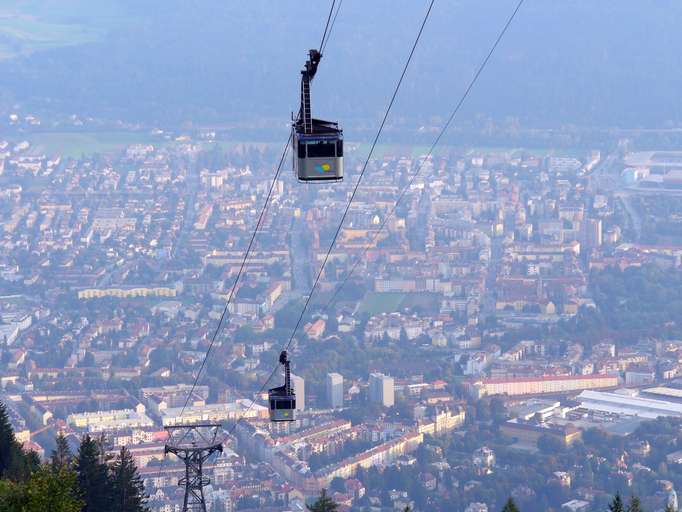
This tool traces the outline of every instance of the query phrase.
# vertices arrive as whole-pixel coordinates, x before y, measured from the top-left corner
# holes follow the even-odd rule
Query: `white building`
[[[590,509],[590,503],[586,501],[575,499],[565,503],[561,506],[562,511],[571,512],[584,512]]]
[[[180,407],[174,408],[169,408],[161,411],[162,422],[163,426],[204,422],[212,422],[237,421],[243,418],[260,418],[264,419],[269,417],[268,409],[247,399],[239,399],[234,402],[189,406],[184,409]]]
[[[329,406],[334,409],[343,407],[343,376],[337,373],[328,373],[326,381],[327,399]]]
[[[179,384],[175,385],[141,388],[140,393],[141,397],[153,414],[160,416],[163,409],[182,407],[186,402],[192,406],[200,406],[204,404],[209,395],[209,390],[208,386],[200,385],[193,388],[190,384]]]
[[[394,396],[394,379],[381,373],[371,373],[369,379],[369,400],[375,403],[379,403],[386,407],[390,407],[394,405],[395,401]]]
[[[639,370],[627,370],[625,373],[625,385],[629,387],[635,387],[654,384],[656,377],[656,372],[652,369],[643,369]]]
[[[465,510],[465,512],[488,512],[488,508],[486,504],[484,503],[477,502],[473,502],[469,504]]]
[[[145,414],[146,410],[144,404],[138,404],[136,408],[132,409],[101,411],[72,414],[67,417],[67,422],[75,428],[86,430],[89,432],[101,432],[109,430],[118,430],[130,428],[152,427],[155,423]]]
[[[577,398],[583,408],[592,411],[610,414],[617,414],[621,415],[634,416],[647,419],[656,419],[660,417],[682,417],[682,404],[648,398],[643,398],[632,394],[614,393],[585,390]]]
[[[296,396],[296,411],[303,411],[305,407],[305,382],[302,377],[291,374],[291,381],[294,392]]]

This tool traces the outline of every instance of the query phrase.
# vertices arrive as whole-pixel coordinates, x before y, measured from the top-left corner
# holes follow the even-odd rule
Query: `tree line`
[[[637,496],[631,496],[627,505],[619,493],[616,493],[608,508],[609,512],[644,512],[639,499]],[[313,512],[336,512],[338,506],[327,494],[325,489],[323,489],[319,498],[313,503],[307,506],[308,511]],[[512,498],[509,498],[500,512],[521,512]],[[667,504],[665,508],[665,512],[678,512],[671,504]],[[403,512],[413,512],[408,505]]]
[[[108,457],[100,443],[88,434],[82,438],[76,454],[72,453],[65,436],[61,432],[56,439],[56,445],[48,461],[42,464],[34,451],[25,451],[14,435],[5,405],[0,402],[0,512],[148,512],[146,495],[132,455],[124,446],[114,458]]]
[[[627,504],[625,502],[619,493],[616,493],[608,508],[609,512],[644,512],[639,499],[637,496],[631,496]],[[502,512],[521,512],[514,502],[510,497],[503,507]],[[667,504],[665,508],[665,512],[677,512],[677,511],[672,504]]]

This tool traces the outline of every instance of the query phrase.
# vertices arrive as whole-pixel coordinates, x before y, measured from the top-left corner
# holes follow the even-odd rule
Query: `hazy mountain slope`
[[[261,116],[284,119],[295,106],[299,70],[305,59],[305,50],[318,44],[328,3],[319,2],[250,0],[246,2],[164,0],[87,2],[72,0],[64,2],[15,2],[15,9],[47,22],[78,25],[98,34],[97,41],[48,49],[0,62],[3,105],[18,101],[27,106],[146,120],[187,121],[226,121]],[[542,0],[529,0],[469,102],[466,114],[481,114],[500,119],[512,115],[537,126],[564,123],[633,126],[678,122],[682,111],[677,84],[682,82],[679,50],[682,38],[675,21],[682,18],[682,4],[667,0],[653,3],[634,0]],[[314,105],[320,114],[374,122],[383,109],[428,2],[408,0],[345,0],[315,87]],[[396,109],[395,118],[425,119],[448,111],[514,5],[510,0],[469,0],[457,2],[438,2]]]

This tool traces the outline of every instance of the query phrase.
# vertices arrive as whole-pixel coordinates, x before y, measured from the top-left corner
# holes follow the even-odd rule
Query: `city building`
[[[617,393],[603,392],[587,390],[582,392],[577,398],[580,403],[582,408],[592,411],[608,414],[612,414],[632,416],[649,419],[655,419],[666,416],[675,417],[682,417],[682,404],[668,401],[638,396],[636,392],[632,393]]]
[[[301,411],[305,410],[305,382],[303,378],[297,375],[291,374],[291,381],[296,397],[296,410]]]
[[[464,512],[488,512],[489,509],[485,503],[475,502],[471,502],[467,507]]]
[[[561,510],[567,512],[587,512],[590,508],[590,502],[583,500],[579,500],[575,499],[568,502],[562,504]]]
[[[104,411],[88,412],[77,414],[72,414],[67,417],[67,423],[76,429],[80,429],[90,432],[101,432],[109,430],[119,430],[127,428],[142,427],[151,427],[155,424],[145,413],[145,405],[139,404],[135,409],[114,410]]]
[[[581,431],[575,427],[555,425],[548,423],[543,423],[535,421],[527,421],[516,418],[506,422],[501,425],[500,430],[504,434],[521,442],[536,445],[539,439],[544,436],[553,438],[560,442],[565,446],[569,446],[581,438]]]
[[[245,399],[241,399],[231,403],[220,403],[186,407],[168,408],[161,411],[162,422],[163,426],[168,426],[186,423],[236,421],[243,418],[252,418],[267,419],[269,415],[267,407],[254,403],[250,400]]]
[[[369,379],[369,400],[374,403],[378,403],[386,407],[392,407],[394,404],[394,379],[381,373],[371,373]]]
[[[329,406],[334,409],[343,407],[343,396],[344,391],[343,386],[344,381],[343,376],[337,373],[329,373],[327,376],[326,381],[327,401]]]
[[[557,393],[564,393],[589,389],[615,388],[619,383],[618,377],[610,375],[590,375],[586,376],[551,376],[524,378],[500,379],[490,379],[472,380],[465,383],[470,392],[478,396],[505,395],[513,396],[518,395],[531,395]]]

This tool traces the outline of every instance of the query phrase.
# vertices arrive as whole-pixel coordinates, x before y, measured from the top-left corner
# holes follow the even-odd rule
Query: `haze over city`
[[[581,0],[407,1],[372,0],[206,2],[156,1],[9,0],[0,5],[0,512],[371,511],[560,512],[677,512],[682,484],[682,120],[679,3]]]

